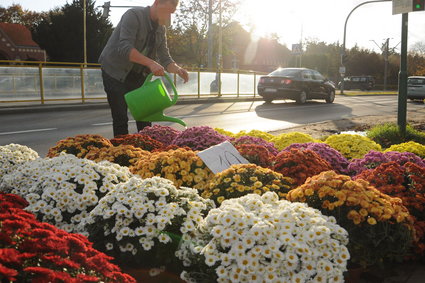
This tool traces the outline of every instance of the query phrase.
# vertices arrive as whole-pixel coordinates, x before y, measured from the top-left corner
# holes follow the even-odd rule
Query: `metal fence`
[[[96,64],[46,62],[0,61],[0,103],[33,102],[39,102],[43,104],[50,101],[79,101],[84,102],[92,100],[107,99],[103,87],[100,66]],[[180,98],[201,98],[218,95],[240,97],[256,96],[256,87],[260,73],[237,70],[224,70],[220,72],[213,70],[201,70],[191,69],[189,73],[189,82],[185,83],[178,77],[174,75],[174,81]],[[217,84],[217,78],[221,79],[221,84]]]

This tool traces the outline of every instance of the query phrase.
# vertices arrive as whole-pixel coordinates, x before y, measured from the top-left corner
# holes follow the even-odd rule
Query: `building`
[[[38,44],[33,41],[30,30],[26,27],[20,24],[8,23],[0,23],[0,60],[32,61],[46,61],[46,52],[38,46]]]

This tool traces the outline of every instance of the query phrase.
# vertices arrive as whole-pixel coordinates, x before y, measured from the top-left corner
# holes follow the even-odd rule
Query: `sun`
[[[268,37],[274,34],[278,35],[281,43],[289,45],[300,42],[302,36],[303,18],[297,10],[296,4],[292,3],[297,1],[269,0],[244,0],[241,4],[241,8],[237,14],[237,20],[243,25],[247,27],[252,33],[255,38],[264,37]]]

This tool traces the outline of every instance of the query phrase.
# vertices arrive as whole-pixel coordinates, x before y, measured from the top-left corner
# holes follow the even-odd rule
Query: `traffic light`
[[[349,57],[348,59],[348,54],[343,54],[341,57],[341,61],[344,66],[348,61]]]
[[[109,16],[110,8],[111,4],[110,6],[110,1],[106,2],[104,2],[103,9],[102,17],[104,18],[108,18]]]
[[[412,6],[413,4],[412,11],[424,11],[425,9],[425,0],[412,0]]]

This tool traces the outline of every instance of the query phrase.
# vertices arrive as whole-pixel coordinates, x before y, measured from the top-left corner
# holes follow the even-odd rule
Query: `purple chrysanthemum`
[[[219,133],[212,128],[208,126],[197,126],[193,127],[187,129],[183,131],[174,139],[172,143],[181,147],[186,146],[194,150],[203,150],[226,141],[230,138],[226,136]]]
[[[140,131],[139,130],[139,134],[147,135],[156,140],[161,142],[165,145],[170,145],[175,138],[180,134],[180,131],[174,129],[168,126],[164,126],[156,124],[155,125],[146,127]]]
[[[328,145],[323,143],[315,143],[311,142],[309,143],[295,143],[282,150],[285,151],[289,151],[293,148],[302,149],[307,149],[311,150],[315,152],[322,158],[330,163],[334,170],[340,174],[347,174],[347,168],[349,161],[339,152]]]
[[[349,173],[353,176],[359,174],[365,170],[369,169],[373,169],[379,166],[380,164],[389,162],[394,161],[401,165],[403,165],[408,162],[411,162],[421,166],[425,167],[425,162],[419,157],[413,153],[409,152],[400,152],[392,151],[383,153],[381,152],[371,150],[370,152],[366,154],[363,158],[359,159],[354,159],[349,163],[348,168]]]

